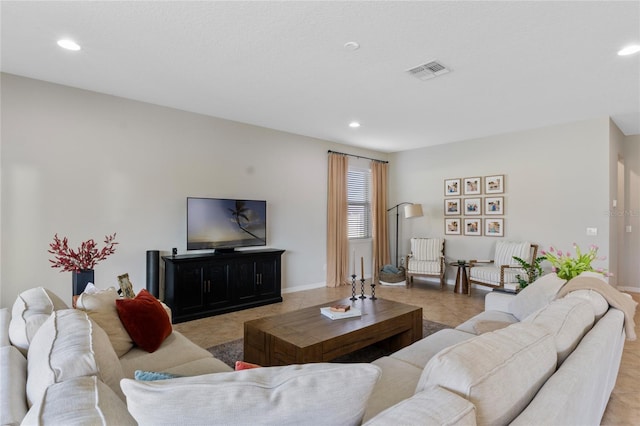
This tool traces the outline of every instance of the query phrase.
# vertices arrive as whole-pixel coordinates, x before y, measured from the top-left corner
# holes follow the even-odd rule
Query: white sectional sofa
[[[614,386],[620,364],[625,337],[624,316],[621,310],[611,307],[600,294],[592,290],[576,291],[563,298],[554,300],[555,295],[565,282],[552,273],[543,277],[516,295],[492,292],[486,295],[485,311],[453,329],[442,330],[373,363],[382,369],[382,378],[376,385],[368,403],[364,419],[367,425],[420,424],[420,419],[429,419],[423,424],[536,425],[576,425],[599,424]],[[628,308],[637,304],[629,297]]]
[[[121,349],[111,326],[93,310],[68,309],[56,296],[41,288],[28,290],[19,297],[11,313],[6,309],[0,310],[0,424],[91,424],[116,425],[139,424],[272,424],[354,425],[365,422],[369,425],[458,424],[465,425],[598,424],[615,383],[625,337],[623,312],[608,305],[600,295],[592,291],[575,292],[564,298],[552,300],[563,281],[549,274],[515,296],[495,293],[487,294],[485,311],[454,329],[442,330],[371,364],[313,364],[234,371],[174,330],[152,354],[137,347]],[[135,369],[189,376],[153,381],[133,380]]]

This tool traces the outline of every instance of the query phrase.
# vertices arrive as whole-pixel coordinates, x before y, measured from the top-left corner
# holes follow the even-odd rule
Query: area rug
[[[243,360],[243,339],[239,339],[211,347],[207,349],[214,356],[233,368],[237,360]],[[389,355],[389,352],[383,348],[375,345],[371,345],[353,353],[345,355],[334,360],[331,362],[352,363],[362,362],[366,363],[371,362],[383,356]],[[439,323],[423,319],[423,338],[442,329],[451,328],[449,326]]]

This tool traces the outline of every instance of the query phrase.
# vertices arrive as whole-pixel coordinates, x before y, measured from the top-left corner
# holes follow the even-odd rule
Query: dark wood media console
[[[177,323],[214,315],[235,311],[282,301],[281,290],[281,257],[285,250],[273,249],[257,250],[170,256],[164,256],[165,268],[165,302],[172,310],[173,323]]]

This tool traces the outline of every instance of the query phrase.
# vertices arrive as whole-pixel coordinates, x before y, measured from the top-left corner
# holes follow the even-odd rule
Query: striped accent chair
[[[407,288],[413,284],[413,276],[439,277],[441,289],[444,287],[444,279],[445,267],[444,263],[445,255],[445,240],[442,238],[411,238],[411,253],[407,256],[406,263],[407,267],[406,272],[406,278]]]
[[[538,245],[527,242],[497,241],[496,246],[494,259],[489,261],[469,260],[469,284],[473,283],[491,287],[504,287],[505,284],[517,284],[516,274],[524,275],[526,272],[513,258],[514,255],[530,263],[537,255]]]

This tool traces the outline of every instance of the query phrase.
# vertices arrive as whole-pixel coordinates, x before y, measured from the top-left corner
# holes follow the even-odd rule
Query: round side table
[[[451,266],[457,266],[458,268],[456,276],[456,280],[454,289],[454,293],[470,295],[469,288],[469,283],[467,273],[467,268],[471,265],[468,263],[453,262],[448,264]]]

